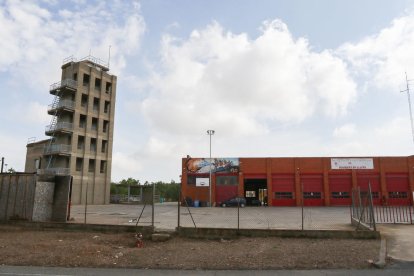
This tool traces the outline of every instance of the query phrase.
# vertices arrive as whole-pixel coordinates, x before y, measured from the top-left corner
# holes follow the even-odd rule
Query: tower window
[[[87,74],[83,74],[83,86],[88,86],[90,81],[90,75]]]
[[[82,115],[81,113],[79,120],[79,127],[81,128],[85,128],[86,126],[86,115]]]
[[[95,159],[89,159],[89,165],[88,172],[95,172]]]
[[[100,166],[100,173],[105,173],[106,171],[106,161],[102,160],[101,159]]]
[[[76,158],[76,171],[82,171],[83,165],[83,158]]]
[[[97,78],[95,78],[95,88],[96,90],[100,90],[101,88],[101,79]]]
[[[110,82],[106,82],[105,88],[105,92],[107,93],[111,93],[112,88],[112,84]]]

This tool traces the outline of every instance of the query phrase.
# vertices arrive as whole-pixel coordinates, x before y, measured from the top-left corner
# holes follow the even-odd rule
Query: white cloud
[[[353,43],[346,43],[336,51],[347,60],[352,67],[353,72],[360,77],[366,78],[368,83],[374,87],[389,90],[393,93],[398,92],[405,77],[404,72],[408,72],[409,76],[414,76],[414,14],[410,13],[402,17],[394,19],[390,26],[381,30],[379,33],[367,37],[359,42]]]
[[[111,69],[119,74],[125,65],[126,55],[134,54],[139,46],[142,34],[145,30],[145,24],[140,12],[139,4],[135,1],[126,3],[114,2],[88,1],[84,3],[80,2],[73,6],[61,7],[53,7],[57,10],[48,10],[47,6],[41,7],[39,1],[17,1],[6,1],[0,5],[0,46],[0,70],[29,83],[33,85],[40,85],[44,87],[60,78],[60,74],[56,69],[60,66],[63,59],[73,54],[79,58],[85,57],[90,51],[95,56],[107,61],[108,53],[108,48],[111,44]],[[33,74],[33,68],[37,69],[38,74]]]
[[[333,133],[333,137],[338,138],[347,138],[351,137],[356,134],[356,126],[353,124],[346,124],[342,126],[335,128]]]
[[[192,133],[198,133],[212,127],[227,135],[249,135],[268,132],[269,124],[296,122],[300,122],[315,114],[333,117],[344,115],[356,96],[356,85],[349,76],[344,62],[329,51],[318,53],[311,50],[307,40],[303,38],[294,39],[283,22],[277,20],[263,23],[261,35],[252,41],[245,34],[235,34],[225,31],[218,23],[214,23],[201,30],[194,30],[189,38],[180,40],[169,35],[164,36],[162,49],[163,69],[161,74],[154,73],[152,92],[143,102],[142,109],[146,117],[155,129],[162,131],[188,135]]]

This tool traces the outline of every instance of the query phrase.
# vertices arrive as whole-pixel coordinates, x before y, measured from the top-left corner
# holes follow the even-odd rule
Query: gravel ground
[[[0,265],[22,265],[76,267],[114,267],[137,268],[205,269],[310,269],[333,268],[366,268],[370,267],[368,260],[377,260],[380,244],[379,240],[322,239],[268,238],[239,238],[232,240],[201,240],[180,238],[176,237],[166,242],[153,242],[145,239],[144,248],[137,248],[133,245],[135,241],[133,234],[127,233],[111,234],[91,232],[37,231],[2,225],[0,229]]]

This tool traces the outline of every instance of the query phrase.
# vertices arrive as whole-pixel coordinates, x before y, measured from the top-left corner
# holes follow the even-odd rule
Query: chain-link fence
[[[183,194],[178,197],[178,202],[164,202],[155,185],[144,185],[139,188],[139,193],[131,193],[134,198],[139,198],[139,200],[127,200],[120,204],[100,205],[76,205],[71,208],[71,221],[77,223],[153,226],[157,229],[168,229],[173,230],[177,227],[212,228],[247,229],[281,229],[304,230],[338,230],[369,229],[375,230],[375,221],[389,223],[412,223],[413,213],[412,207],[388,206],[373,206],[372,195],[368,187],[367,192],[356,189],[352,191],[352,205],[339,207],[313,206],[307,206],[302,194],[299,203],[305,202],[305,206],[288,207],[284,206],[267,206],[267,198],[263,196],[251,198],[247,197],[239,197],[237,190],[233,189],[224,190],[216,199],[218,203],[214,207],[209,207],[208,197],[200,196],[201,200]]]
[[[293,207],[267,206],[266,198],[262,197],[261,199],[239,197],[236,191],[224,193],[220,195],[220,200],[216,207],[201,207],[209,204],[198,200],[194,200],[190,197],[185,195],[180,195],[181,202],[179,210],[178,226],[183,227],[216,228],[249,229],[285,229],[308,230],[340,230],[351,229],[350,218],[350,210],[349,206],[339,207],[319,207],[305,206]]]

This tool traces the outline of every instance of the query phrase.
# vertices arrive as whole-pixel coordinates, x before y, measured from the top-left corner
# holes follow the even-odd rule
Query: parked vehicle
[[[242,208],[246,206],[246,199],[243,197],[235,197],[221,203],[220,206],[223,207],[238,206]]]

